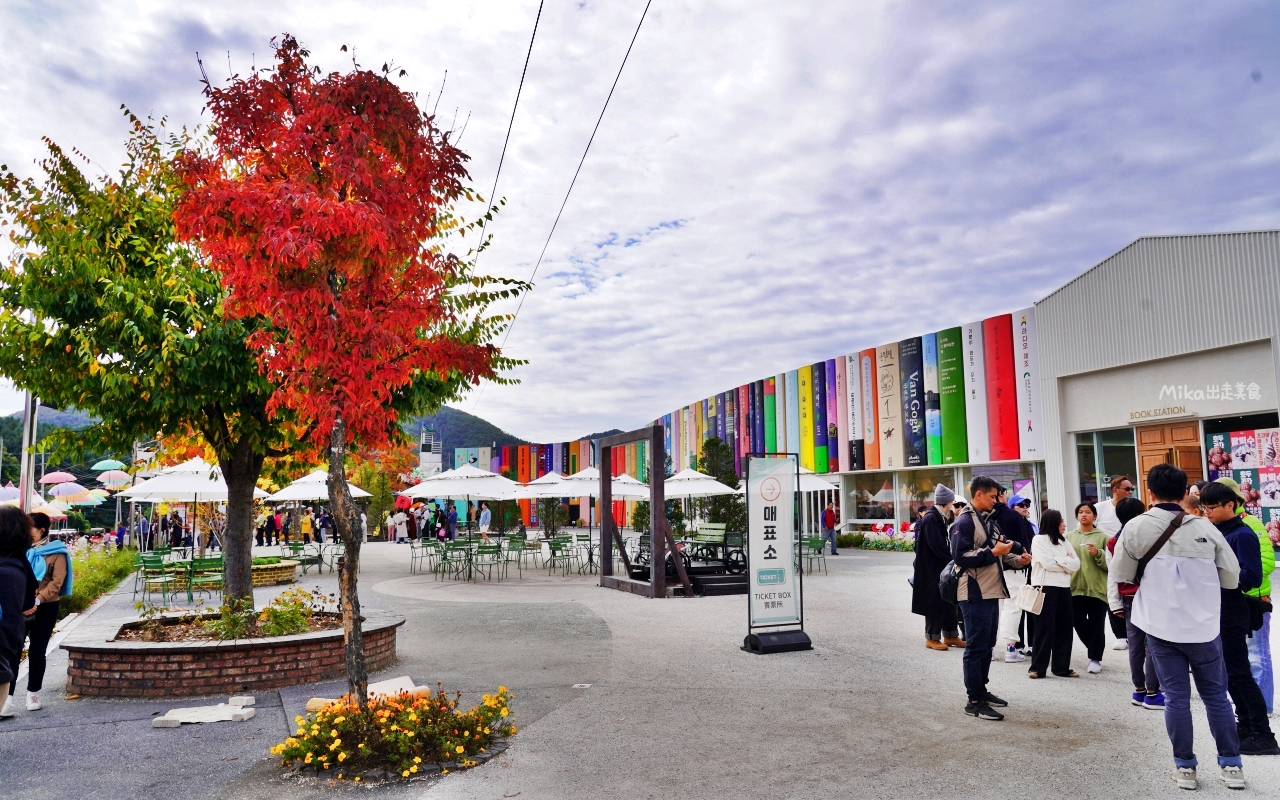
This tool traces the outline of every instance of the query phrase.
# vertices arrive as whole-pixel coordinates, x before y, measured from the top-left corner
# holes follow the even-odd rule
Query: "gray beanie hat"
[[[953,491],[942,484],[938,484],[935,489],[934,499],[934,503],[940,506],[952,503],[955,499],[955,495]]]

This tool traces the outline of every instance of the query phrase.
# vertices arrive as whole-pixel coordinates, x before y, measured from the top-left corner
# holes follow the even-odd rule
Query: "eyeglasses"
[[[1116,487],[1116,491],[1132,492],[1135,488],[1131,485],[1124,485]]]

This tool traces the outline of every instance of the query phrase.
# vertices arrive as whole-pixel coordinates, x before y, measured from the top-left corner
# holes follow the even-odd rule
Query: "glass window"
[[[1009,496],[1015,493],[1032,499],[1032,508],[1033,520],[1038,520],[1036,497],[1043,497],[1043,480],[1040,476],[1039,465],[1035,462],[1022,462],[985,465],[976,468],[963,466],[960,471],[964,492],[957,492],[957,496],[962,495],[968,500],[968,487],[975,475],[984,475],[992,478],[1009,489]]]
[[[1081,501],[1095,502],[1099,499],[1097,474],[1097,462],[1095,446],[1095,437],[1093,433],[1076,434],[1076,442],[1078,473]]]
[[[933,497],[936,486],[941,483],[954,491],[956,474],[954,467],[906,471],[899,473],[898,494],[898,519],[910,525],[914,525],[920,515],[919,508],[933,505]]]
[[[853,483],[852,498],[855,502],[854,514],[852,518],[860,520],[893,520],[895,499],[893,473],[889,472],[859,472],[853,474]]]
[[[1111,497],[1110,482],[1116,476],[1124,475],[1136,483],[1137,473],[1137,461],[1134,432],[1131,428],[1119,429],[1096,432],[1097,449],[1101,456],[1101,464],[1102,474],[1099,481],[1100,496],[1104,499]]]

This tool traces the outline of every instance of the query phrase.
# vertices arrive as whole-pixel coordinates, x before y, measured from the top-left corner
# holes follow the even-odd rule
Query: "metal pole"
[[[654,468],[650,483],[651,519],[651,583],[652,591],[651,598],[666,598],[665,561],[666,552],[665,485],[665,443],[662,427],[654,426],[651,433],[651,445],[654,455]],[[673,553],[673,558],[679,558],[679,553]]]
[[[22,435],[22,448],[20,452],[19,496],[19,508],[24,511],[30,511],[29,499],[33,491],[35,465],[33,449],[35,443],[39,403],[39,399],[27,391],[24,395],[24,413]]]

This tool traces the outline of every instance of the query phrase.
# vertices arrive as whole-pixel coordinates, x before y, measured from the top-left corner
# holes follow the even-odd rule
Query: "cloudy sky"
[[[993,2],[653,2],[624,75],[508,344],[509,353],[528,360],[517,387],[488,387],[457,404],[525,438],[552,442],[611,427],[633,428],[673,408],[752,379],[869,346],[1024,307],[1141,235],[1274,228],[1280,203],[1278,7],[1262,2],[997,3]],[[193,126],[202,120],[197,50],[215,81],[269,60],[271,36],[287,31],[301,39],[324,70],[348,67],[347,43],[366,67],[393,61],[409,71],[401,81],[461,129],[476,188],[489,192],[537,7],[537,0],[219,3],[9,2],[0,5],[0,161],[29,174],[43,135],[85,151],[104,171],[120,162],[126,128],[118,106]],[[508,200],[482,268],[528,279],[643,7],[643,0],[546,2],[498,192]],[[3,392],[0,408],[18,408],[11,392]],[[1189,286],[1189,303],[1207,296]]]

